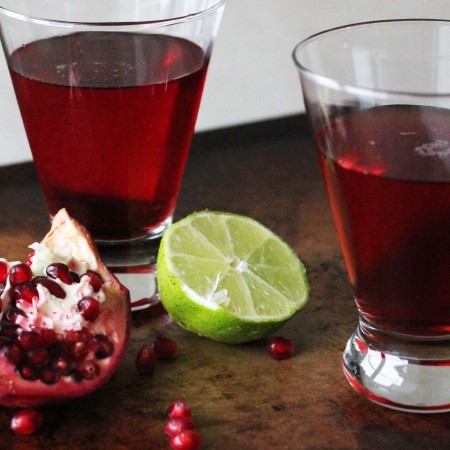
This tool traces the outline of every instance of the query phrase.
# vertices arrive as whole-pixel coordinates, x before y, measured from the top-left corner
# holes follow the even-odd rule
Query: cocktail
[[[427,20],[405,20],[366,23],[339,28],[315,35],[299,44],[294,51],[294,58],[300,73],[306,106],[317,145],[319,159],[350,280],[360,316],[359,326],[347,345],[343,361],[344,371],[352,386],[373,401],[393,408],[423,412],[450,410],[450,46],[450,22]]]
[[[98,0],[94,2],[83,0],[21,0],[0,0],[0,22],[2,42],[29,142],[51,217],[62,207],[88,228],[102,248],[119,250],[119,258],[124,266],[137,251],[124,252],[161,235],[172,220],[193,133],[211,52],[223,10],[225,0]],[[140,255],[145,261],[152,256],[141,250]]]

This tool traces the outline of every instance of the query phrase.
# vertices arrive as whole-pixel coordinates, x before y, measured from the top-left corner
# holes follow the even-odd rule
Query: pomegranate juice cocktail
[[[360,316],[359,326],[347,345],[343,360],[344,372],[352,386],[373,401],[393,408],[419,412],[450,411],[450,80],[450,50],[439,37],[450,35],[450,21],[405,20],[367,23],[335,29],[311,37],[296,47],[294,57],[299,69],[307,109],[317,145],[319,158],[351,284]]]
[[[64,207],[90,231],[98,242],[106,245],[139,241],[160,236],[172,219],[191,142],[211,52],[225,0],[179,0],[144,2],[125,0],[97,1],[94,9],[88,1],[24,1],[18,6],[14,0],[0,0],[2,42],[29,142],[51,216]]]

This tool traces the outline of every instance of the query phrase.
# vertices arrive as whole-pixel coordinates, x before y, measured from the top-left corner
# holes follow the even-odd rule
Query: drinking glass
[[[343,370],[351,385],[370,400],[390,408],[418,412],[450,411],[450,22],[424,19],[381,21],[351,25],[322,32],[306,39],[296,46],[293,54],[300,76],[306,108],[315,138],[317,151],[341,246],[359,314],[359,326],[348,342],[343,357]]]
[[[155,259],[155,241],[171,223],[194,129],[209,61],[226,0],[7,0],[0,0],[0,20],[1,40],[32,153],[51,217],[63,206],[89,230],[98,244],[107,264],[128,266]]]

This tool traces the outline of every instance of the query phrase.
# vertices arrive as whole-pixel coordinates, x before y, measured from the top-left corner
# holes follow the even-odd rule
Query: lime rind
[[[253,219],[233,214],[207,211],[193,214],[169,227],[162,240],[158,257],[158,282],[162,302],[171,316],[186,329],[222,342],[235,343],[258,339],[276,330],[294,315],[308,301],[309,285],[304,266],[290,247],[268,229]]]

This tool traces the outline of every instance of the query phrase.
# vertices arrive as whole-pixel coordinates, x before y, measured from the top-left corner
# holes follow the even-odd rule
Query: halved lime
[[[270,230],[253,219],[235,214],[219,212],[204,211],[192,214],[169,227],[162,238],[157,261],[157,280],[162,303],[172,318],[189,331],[226,343],[240,343],[259,339],[276,330],[295,314],[308,301],[309,285],[303,264],[291,248]]]

